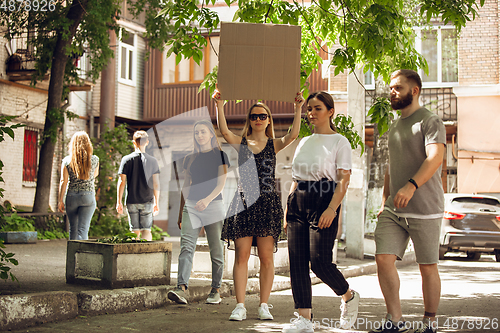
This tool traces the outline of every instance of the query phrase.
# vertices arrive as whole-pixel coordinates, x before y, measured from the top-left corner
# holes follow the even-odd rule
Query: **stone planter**
[[[21,243],[36,243],[37,239],[37,232],[35,231],[9,231],[7,232],[0,232],[0,238],[4,240],[4,243],[8,244]]]
[[[99,243],[95,241],[78,241],[73,240],[67,242],[66,283],[97,284],[109,288],[119,288],[160,285],[169,285],[171,268],[172,252],[172,243],[160,241],[116,244]]]

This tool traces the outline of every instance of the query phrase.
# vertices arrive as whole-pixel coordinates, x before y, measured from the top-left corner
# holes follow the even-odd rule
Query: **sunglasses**
[[[253,121],[257,121],[255,120],[260,119],[262,121],[266,120],[268,117],[268,115],[266,114],[251,114],[249,117],[250,120]]]

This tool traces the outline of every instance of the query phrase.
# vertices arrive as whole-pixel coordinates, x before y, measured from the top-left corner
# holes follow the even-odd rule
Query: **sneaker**
[[[274,307],[271,305],[266,304],[268,303],[261,303],[260,307],[258,309],[258,318],[261,320],[272,320],[274,319],[272,315],[270,314],[269,309],[271,309]]]
[[[392,316],[389,314],[387,314],[385,319],[382,321],[381,326],[371,331],[368,332],[371,333],[405,333],[409,332],[409,328],[406,327],[406,322],[405,322],[402,317],[397,323],[393,321],[392,320]]]
[[[291,319],[290,322],[291,324],[287,326],[282,329],[282,333],[312,333],[314,332],[313,323],[309,320],[301,316],[296,312],[293,314],[298,317],[297,318]]]
[[[229,318],[229,320],[234,321],[241,321],[245,319],[246,319],[246,309],[243,304],[244,303],[238,303],[234,310],[232,312]]]
[[[341,301],[341,305],[340,307],[341,311],[340,322],[340,327],[344,329],[350,329],[355,323],[357,318],[358,312],[358,308],[360,297],[359,293],[353,290],[352,291],[353,297],[349,301],[345,302],[344,300]]]
[[[437,321],[435,322],[431,322],[429,318],[424,318],[424,320],[419,324],[418,329],[416,329],[414,333],[433,333],[437,332]]]
[[[177,288],[168,292],[168,299],[169,299],[177,303],[178,304],[187,304],[187,295],[185,291],[179,286]]]
[[[216,288],[212,288],[206,300],[206,303],[209,304],[219,304],[221,301],[220,293],[218,292]]]

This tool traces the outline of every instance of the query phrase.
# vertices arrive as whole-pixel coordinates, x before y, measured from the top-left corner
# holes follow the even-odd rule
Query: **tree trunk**
[[[368,185],[368,189],[383,188],[385,173],[389,161],[388,142],[388,131],[381,136],[375,123],[374,130],[374,135],[373,154],[370,167],[370,177]],[[375,97],[381,96],[385,97],[389,97],[389,90],[387,85],[383,82],[382,78],[377,78],[375,85]]]
[[[72,43],[73,38],[85,12],[87,6],[88,0],[75,0],[67,14],[67,18],[73,22],[69,29],[69,36],[66,40],[62,35],[66,32],[60,31],[56,35],[57,40],[53,54],[48,94],[48,98],[44,130],[45,139],[40,150],[39,166],[37,174],[37,184],[33,208],[33,212],[40,213],[47,213],[49,205],[52,170],[57,133],[58,128],[64,123],[64,116],[61,112],[63,88],[65,70],[68,59],[66,52],[67,47]],[[53,133],[52,137],[48,137],[49,133]],[[62,116],[62,122],[59,120]]]

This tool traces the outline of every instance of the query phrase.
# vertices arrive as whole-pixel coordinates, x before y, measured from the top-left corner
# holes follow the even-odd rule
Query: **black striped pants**
[[[343,295],[349,290],[349,284],[333,262],[332,252],[338,228],[338,215],[340,211],[340,205],[337,211],[337,215],[329,228],[319,229],[317,225],[322,213],[327,209],[333,195],[336,182],[324,180],[320,181],[298,181],[297,189],[289,195],[287,203],[287,232],[292,292],[296,309],[301,308],[307,309],[312,307],[312,292],[309,271],[309,262],[313,272],[338,295]]]

